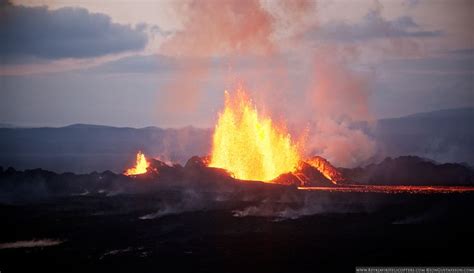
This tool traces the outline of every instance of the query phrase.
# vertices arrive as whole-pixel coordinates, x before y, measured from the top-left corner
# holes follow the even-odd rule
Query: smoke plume
[[[312,80],[308,87],[307,96],[308,105],[306,110],[312,113],[310,122],[307,151],[311,154],[318,154],[326,158],[335,165],[352,167],[369,159],[375,152],[375,142],[361,130],[353,126],[354,122],[372,120],[368,97],[369,98],[371,90],[369,75],[351,70],[346,61],[337,56],[343,56],[347,57],[351,55],[335,47],[321,47],[314,51],[313,59]]]
[[[278,1],[271,3],[263,3],[257,0],[240,1],[236,0],[226,0],[217,2],[211,1],[179,1],[174,7],[179,18],[183,18],[182,29],[163,44],[161,50],[166,54],[176,57],[179,62],[179,77],[170,83],[166,89],[167,106],[171,109],[188,110],[192,111],[198,102],[203,87],[201,83],[209,77],[209,71],[213,58],[224,58],[231,67],[239,58],[247,56],[257,56],[266,62],[278,54],[279,50],[278,36],[288,36],[288,31],[281,31],[301,23],[305,17],[303,13],[308,13],[314,3],[306,0],[292,1]]]
[[[180,75],[165,88],[168,111],[191,114],[200,100],[206,79],[210,76],[213,59],[224,59],[231,67],[249,57],[246,68],[237,78],[257,82],[258,90],[252,92],[257,106],[277,119],[291,123],[298,135],[307,129],[306,152],[311,155],[318,154],[327,158],[333,163],[340,166],[352,166],[370,158],[375,153],[375,146],[372,140],[360,130],[353,128],[352,122],[370,119],[370,110],[368,100],[370,93],[370,85],[367,75],[361,75],[348,67],[348,61],[357,57],[357,51],[349,47],[341,48],[327,41],[323,45],[311,46],[303,46],[304,32],[309,28],[318,30],[316,2],[310,1],[274,1],[270,2],[254,0],[240,1],[235,0],[215,1],[179,1],[175,7],[176,14],[183,19],[181,29],[161,46],[164,53],[178,58]],[[286,58],[290,51],[302,65],[295,72],[293,60]]]

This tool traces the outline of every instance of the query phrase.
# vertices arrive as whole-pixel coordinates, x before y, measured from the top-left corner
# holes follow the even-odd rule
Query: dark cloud
[[[422,30],[420,26],[415,23],[411,17],[407,16],[403,16],[393,20],[386,20],[376,11],[371,11],[364,17],[360,23],[353,24],[349,24],[345,22],[332,22],[322,26],[308,34],[311,38],[344,42],[351,42],[378,39],[389,38],[418,37],[420,38],[435,37],[442,35],[441,31],[428,31]]]
[[[148,40],[145,27],[141,26],[134,28],[128,25],[113,23],[107,15],[96,13],[90,13],[84,8],[63,8],[56,10],[49,10],[45,7],[31,7],[17,6],[4,2],[0,2],[0,36],[3,40],[0,44],[0,56],[3,62],[9,62],[15,58],[33,57],[46,59],[77,58],[95,57],[110,54],[133,50],[139,50],[144,48]]]

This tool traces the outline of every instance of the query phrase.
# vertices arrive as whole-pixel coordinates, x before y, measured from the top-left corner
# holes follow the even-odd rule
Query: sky
[[[224,101],[224,90],[243,84],[262,111],[291,124],[311,122],[316,116],[327,121],[324,128],[331,128],[332,121],[388,118],[441,109],[464,107],[474,107],[474,1],[446,0],[351,1],[347,0],[302,1],[254,0],[155,1],[33,0],[0,1],[0,122],[24,126],[61,126],[80,123],[135,127],[157,126],[162,127],[179,127],[183,126],[212,127]]]

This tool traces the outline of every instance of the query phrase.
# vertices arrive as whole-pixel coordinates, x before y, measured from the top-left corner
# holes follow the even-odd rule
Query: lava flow
[[[133,167],[125,171],[124,174],[128,176],[135,175],[137,175],[146,173],[148,168],[150,164],[146,159],[144,154],[140,151],[139,151],[136,156],[136,165]]]
[[[225,169],[232,174],[235,178],[243,180],[254,180],[268,182],[282,174],[292,172],[297,167],[301,157],[296,144],[292,140],[285,128],[279,127],[272,122],[271,118],[260,115],[252,103],[243,90],[239,89],[232,97],[227,91],[225,94],[225,107],[223,111],[220,115],[214,131],[212,152],[209,166],[219,168]]]
[[[319,156],[315,156],[306,160],[305,161],[305,162],[315,168],[328,179],[333,183],[336,184],[343,181],[344,179],[341,173],[325,159]]]

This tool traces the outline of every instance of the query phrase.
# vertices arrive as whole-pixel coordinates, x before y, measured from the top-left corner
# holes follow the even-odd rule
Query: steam
[[[184,18],[183,29],[169,40],[163,47],[164,51],[175,55],[189,57],[209,57],[228,54],[239,53],[245,53],[259,51],[267,52],[271,50],[273,45],[270,39],[272,31],[272,19],[269,13],[262,8],[259,2],[254,0],[244,1],[229,0],[221,1],[217,4],[211,1],[192,1],[187,1],[179,2],[176,11]]]
[[[183,18],[182,29],[174,35],[162,45],[161,49],[165,54],[178,57],[179,77],[171,82],[166,89],[166,104],[170,111],[177,109],[191,112],[199,101],[204,82],[208,79],[213,58],[225,58],[232,67],[241,57],[250,56],[257,56],[267,62],[270,57],[275,57],[279,51],[278,38],[290,36],[292,30],[304,23],[314,3],[308,0],[288,1],[275,1],[269,4],[258,0],[226,0],[217,2],[188,0],[189,1],[178,1],[174,7],[178,17]]]
[[[227,0],[217,3],[213,1],[190,1],[178,1],[174,7],[180,18],[184,18],[182,29],[163,44],[162,49],[166,54],[178,57],[179,77],[171,82],[166,88],[166,104],[169,111],[173,112],[176,108],[189,113],[196,109],[203,88],[202,83],[208,78],[211,58],[220,56],[254,52],[264,53],[272,51],[273,43],[269,40],[272,32],[271,21],[271,16],[263,10],[258,1],[254,0],[245,1]]]
[[[286,193],[261,200],[258,204],[249,206],[242,209],[234,210],[232,215],[235,217],[251,217],[249,216],[271,218],[275,221],[292,220],[307,216],[318,214],[337,213],[346,213],[366,211],[371,209],[369,205],[362,202],[362,206],[355,206],[356,200],[335,198],[329,195],[318,195],[310,193],[308,194],[304,193],[298,194],[286,192]]]
[[[218,5],[212,1],[179,1],[175,7],[176,15],[183,19],[182,28],[163,44],[161,49],[165,54],[178,57],[179,76],[170,82],[165,91],[166,109],[177,115],[191,115],[201,100],[202,90],[211,74],[210,68],[216,58],[225,60],[232,67],[242,60],[251,56],[250,65],[245,72],[244,82],[256,78],[258,93],[253,96],[256,102],[278,120],[282,119],[294,125],[295,139],[307,131],[305,146],[308,155],[321,155],[337,166],[352,167],[371,158],[375,153],[375,143],[362,130],[354,128],[353,122],[371,119],[369,103],[369,97],[371,93],[370,75],[359,73],[349,66],[349,62],[358,59],[358,49],[347,45],[340,46],[330,41],[322,41],[316,45],[307,46],[304,33],[310,28],[317,31],[318,26],[315,2],[303,0],[299,1],[266,1],[250,0],[244,1],[230,0],[220,1]],[[296,61],[302,71],[291,71],[288,62]],[[290,52],[297,60],[289,60],[287,56]]]
[[[164,200],[161,205],[158,211],[138,217],[142,220],[149,220],[163,217],[163,216],[180,214],[186,212],[204,210],[209,204],[213,199],[213,198],[207,196],[202,192],[191,189],[186,189],[181,192],[181,197],[177,200]]]
[[[0,245],[0,249],[25,248],[42,247],[43,247],[59,245],[59,244],[63,243],[63,241],[52,239],[39,239],[39,240],[19,241],[7,243],[1,243]]]
[[[371,120],[369,101],[371,91],[368,74],[351,70],[345,60],[337,56],[349,56],[341,48],[324,46],[315,50],[313,60],[313,81],[309,86],[307,93],[310,111],[314,113],[311,122],[307,149],[310,154],[318,154],[324,157],[337,166],[353,167],[367,160],[375,154],[375,142],[360,129],[353,126],[353,122]]]

